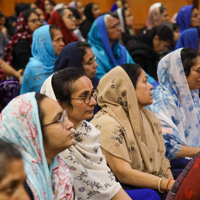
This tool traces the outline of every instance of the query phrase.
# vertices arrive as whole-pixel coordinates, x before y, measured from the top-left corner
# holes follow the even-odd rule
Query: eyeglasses
[[[31,22],[35,24],[35,23],[43,21],[39,19],[33,19],[28,21],[29,22]]]
[[[200,74],[200,68],[196,69],[193,69],[193,71],[198,72],[196,73]]]
[[[96,62],[97,58],[95,55],[94,57],[90,59],[87,63],[83,63],[83,64],[88,65],[93,65],[94,62]]]
[[[71,20],[74,19],[75,19],[77,18],[73,15],[68,15],[67,18]]]
[[[114,29],[118,30],[119,27],[121,27],[120,23],[118,23],[108,28],[109,29]]]
[[[71,98],[72,99],[76,100],[80,99],[83,100],[85,104],[89,104],[91,101],[92,96],[96,101],[97,99],[97,90],[93,90],[90,94],[85,94],[84,96]]]
[[[56,121],[52,122],[48,124],[43,125],[43,127],[51,125],[57,123],[61,123],[64,128],[65,126],[66,118],[67,120],[68,116],[66,110],[64,110],[62,115],[61,115],[60,119],[59,119]]]

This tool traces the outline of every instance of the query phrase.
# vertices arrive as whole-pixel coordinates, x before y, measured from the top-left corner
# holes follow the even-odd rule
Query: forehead
[[[71,14],[72,16],[72,12],[68,9],[64,9],[63,13],[64,15],[68,15]]]
[[[84,91],[90,91],[94,88],[93,87],[91,80],[86,76],[82,76],[81,78],[77,79],[74,83],[74,89],[75,89],[74,93],[80,93]]]
[[[31,13],[28,19],[31,20],[29,19],[33,19],[38,18],[38,15],[35,13]]]
[[[111,16],[109,17],[107,23],[108,21],[108,26],[111,26],[120,22],[119,21],[117,18]]]

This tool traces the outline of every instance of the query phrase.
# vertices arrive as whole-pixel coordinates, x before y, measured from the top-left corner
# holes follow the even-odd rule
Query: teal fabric
[[[39,92],[41,87],[43,83],[53,72],[54,64],[56,60],[56,57],[49,29],[50,25],[43,25],[43,26],[36,30],[33,34],[33,38],[32,49],[31,49],[33,57],[30,58],[28,64],[26,65],[23,77],[20,93],[21,94],[28,92]]]

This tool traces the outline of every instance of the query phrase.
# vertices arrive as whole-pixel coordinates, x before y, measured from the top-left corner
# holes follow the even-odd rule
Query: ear
[[[157,35],[155,35],[153,39],[153,44],[157,44],[159,41],[159,36]]]

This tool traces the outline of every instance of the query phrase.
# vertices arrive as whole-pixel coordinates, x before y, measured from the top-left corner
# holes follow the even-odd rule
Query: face
[[[82,62],[85,73],[89,78],[93,78],[96,72],[96,67],[97,69],[98,65],[96,61],[95,59],[94,61],[94,55],[91,49],[90,48],[86,48],[86,53],[83,59],[83,62]]]
[[[187,80],[190,90],[199,89],[200,89],[200,59],[199,55],[196,59],[195,65],[194,65],[191,67],[189,77],[188,75]]]
[[[200,16],[199,12],[197,8],[194,8],[191,15],[191,21],[190,26],[192,27],[196,27],[200,26]]]
[[[132,28],[134,24],[134,19],[129,10],[125,10],[125,15],[126,25],[127,27],[125,28]]]
[[[45,20],[43,11],[39,8],[38,8],[34,11],[36,11],[39,17],[41,25],[43,25],[44,20]]]
[[[110,41],[114,41],[115,42],[117,40],[121,39],[122,35],[121,30],[122,32],[122,28],[121,27],[118,19],[113,17],[109,17],[107,22],[108,26],[107,24],[107,30],[108,36]]]
[[[178,27],[177,29],[173,31],[173,40],[174,44],[176,44],[178,40],[178,39],[180,36],[180,29]]]
[[[44,113],[43,127],[43,131],[44,137],[43,141],[45,152],[52,152],[53,155],[56,155],[72,145],[73,143],[73,139],[72,141],[73,135],[71,130],[69,130],[73,127],[73,123],[66,117],[68,116],[62,116],[63,114],[63,110],[61,106],[55,101],[47,97],[41,102],[41,108]]]
[[[51,14],[51,12],[52,12],[54,7],[50,2],[49,0],[45,0],[44,3],[44,9],[46,13],[47,14]]]
[[[41,23],[38,16],[34,13],[31,13],[28,19],[28,24],[27,22],[29,29],[33,32],[34,31],[41,26]]]
[[[82,3],[83,2],[77,1],[77,7],[76,7],[79,13],[82,15],[84,14],[84,7]]]
[[[92,8],[92,12],[93,16],[95,19],[100,16],[101,12],[99,6],[96,4],[94,4]]]
[[[21,159],[19,159],[11,161],[7,167],[7,172],[4,177],[0,182],[0,199],[5,200],[30,200],[24,188],[24,184],[26,177],[24,170],[24,168],[23,163]]]
[[[169,16],[167,10],[164,10],[162,14],[161,15],[161,21],[162,23],[169,22]]]
[[[86,95],[91,94],[93,90],[93,86],[91,80],[86,76],[82,76],[81,78],[77,79],[74,83],[73,88],[74,86],[74,92],[71,94],[71,105],[72,103],[73,108],[68,106],[63,107],[67,112],[70,120],[74,123],[75,127],[83,120],[89,119],[93,117],[94,106],[96,105],[96,102],[94,98],[92,97],[90,102],[87,104],[85,103],[83,99]],[[76,98],[74,99],[72,99],[72,98]]]
[[[170,45],[170,42],[161,40],[158,39],[160,38],[156,35],[155,37],[154,35],[153,42],[153,47],[154,51],[157,51],[155,52],[160,53],[167,50]]]
[[[136,94],[138,102],[139,107],[142,108],[145,106],[149,105],[153,103],[153,98],[152,94],[153,95],[152,91],[153,87],[149,82],[148,84],[148,78],[145,72],[143,71],[145,70],[141,70],[141,73],[138,78],[136,85]]]
[[[63,36],[61,31],[60,30],[56,30],[55,28],[54,32],[54,36],[52,41],[54,49],[55,54],[56,56],[60,54],[60,53],[64,47],[65,45],[63,41]]]
[[[72,32],[73,31],[76,29],[76,20],[73,14],[70,10],[66,9],[63,11],[63,16],[62,18],[66,27],[68,28],[68,30]]]
[[[0,20],[0,31],[2,29],[5,23],[5,17],[1,17]]]

